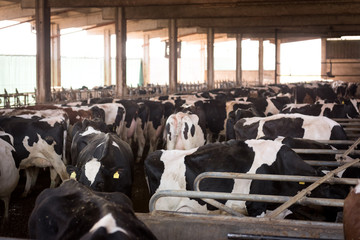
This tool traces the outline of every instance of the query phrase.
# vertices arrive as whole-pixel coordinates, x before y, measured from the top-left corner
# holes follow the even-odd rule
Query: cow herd
[[[57,105],[39,105],[13,109],[0,110],[0,197],[5,203],[4,219],[8,218],[10,195],[17,185],[22,172],[27,176],[23,197],[27,195],[35,185],[40,168],[50,168],[50,186],[39,195],[28,223],[30,237],[46,239],[52,238],[63,239],[83,238],[88,239],[100,236],[152,239],[156,238],[134,214],[130,198],[135,177],[134,164],[143,165],[150,195],[164,189],[181,190],[193,190],[193,183],[197,175],[207,171],[312,176],[324,176],[324,170],[306,164],[303,156],[296,153],[291,149],[308,143],[307,147],[335,148],[329,145],[317,143],[313,140],[348,140],[346,133],[340,124],[329,118],[359,118],[356,84],[317,82],[311,84],[271,85],[264,87],[245,87],[157,97],[150,99],[129,100],[108,98],[91,99],[87,101]],[[274,181],[211,179],[202,181],[201,189],[205,191],[292,196],[309,184],[299,183],[281,183]],[[201,201],[189,198],[162,198],[157,203],[157,209],[176,211],[211,213],[217,210]],[[290,218],[335,221],[342,209],[305,207],[294,205],[288,211]],[[276,204],[246,201],[224,201],[224,204],[248,216],[263,216],[275,208]],[[324,184],[312,192],[310,196],[343,199],[350,193],[348,187]],[[358,178],[357,171],[351,171]]]

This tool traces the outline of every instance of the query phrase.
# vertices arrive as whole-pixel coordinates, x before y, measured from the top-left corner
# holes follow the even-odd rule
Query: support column
[[[259,85],[263,85],[263,70],[264,72],[263,67],[263,38],[260,38],[259,41],[259,62],[258,73]]]
[[[125,96],[127,91],[126,78],[126,24],[125,13],[124,8],[120,7],[119,7],[117,9],[116,7],[115,22],[116,42],[116,97],[121,98]]]
[[[214,79],[214,32],[213,28],[209,28],[208,30],[207,37],[207,84],[208,90],[214,89],[215,84]]]
[[[61,87],[61,63],[60,42],[60,29],[58,24],[51,24],[51,36],[52,34],[51,41],[51,86],[54,87]]]
[[[279,84],[280,82],[280,67],[281,69],[280,60],[280,53],[281,39],[278,38],[278,33],[276,29],[275,34],[275,84]]]
[[[177,31],[176,20],[174,19],[170,19],[169,22],[169,85],[170,93],[175,93],[177,90]]]
[[[326,38],[321,38],[321,78],[322,78],[326,79],[327,77],[327,67],[326,50]]]
[[[36,103],[45,103],[50,102],[51,98],[51,73],[50,40],[50,8],[48,7],[47,0],[36,0],[35,3],[36,27],[37,48],[36,65]]]
[[[150,83],[150,37],[147,33],[145,36],[144,34],[143,56],[143,70],[144,86],[145,86]]]
[[[111,30],[109,29],[105,29],[104,32],[104,85],[106,86],[110,86],[111,84]]]
[[[242,34],[236,34],[236,85],[237,87],[242,86]]]
[[[202,40],[201,39],[200,45],[201,43],[200,48],[200,63],[201,79],[202,77],[201,81],[204,83],[205,83],[206,75],[205,76],[206,66],[205,67],[206,59],[206,53],[205,55],[206,42]]]

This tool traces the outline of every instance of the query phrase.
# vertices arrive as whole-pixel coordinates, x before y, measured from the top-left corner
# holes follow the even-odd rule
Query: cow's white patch
[[[21,161],[20,166],[21,169],[25,169],[25,168],[34,166],[37,167],[50,167],[55,166],[60,163],[64,165],[62,161],[62,156],[57,154],[55,151],[54,146],[56,144],[55,140],[50,146],[39,134],[37,134],[38,138],[38,142],[34,142],[32,146],[31,147],[28,143],[29,137],[25,136],[23,140],[23,145],[28,152],[29,152],[29,156]]]
[[[271,113],[272,114],[278,114],[280,112],[279,109],[277,109],[273,102],[272,102],[270,98],[266,99],[266,100],[268,104],[264,113],[265,115],[266,116]]]
[[[120,149],[119,145],[115,142],[113,140],[112,145]]]
[[[304,107],[310,104],[286,104],[283,108],[282,110],[284,111],[288,109],[289,109],[290,113],[293,109],[296,109]]]
[[[358,183],[354,189],[354,191],[357,195],[358,194],[360,193],[360,180],[358,180]]]
[[[97,174],[98,174],[101,164],[98,160],[99,159],[93,158],[85,164],[85,175],[87,179],[91,182],[90,185],[91,186],[93,184]]]
[[[324,103],[321,108],[321,112],[320,112],[319,116],[324,116],[324,112],[327,108],[328,109],[331,111],[334,109],[332,108],[336,105],[333,103]]]
[[[122,232],[127,235],[128,235],[127,231],[125,229],[118,226],[117,227],[116,221],[112,215],[113,214],[109,213],[98,221],[99,222],[96,222],[90,230],[89,232],[95,232],[98,228],[102,227],[106,228],[107,232],[107,233],[111,234],[116,232],[118,231]]]
[[[161,177],[160,184],[156,192],[163,190],[186,190],[186,186],[185,173],[186,169],[184,161],[185,156],[189,155],[195,152],[198,149],[196,148],[188,150],[169,150],[167,151],[163,150],[163,153],[160,159],[164,164],[164,172]],[[196,201],[189,198],[168,197],[164,197],[159,199],[156,204],[156,209],[162,210],[175,211],[180,211],[190,212],[194,211],[195,208],[197,212],[207,212],[206,205],[202,206]]]
[[[86,132],[85,130],[84,132],[79,134],[81,136],[86,136],[92,134],[101,134],[101,131],[96,130],[92,127],[90,126],[86,128]]]
[[[263,140],[248,140],[244,142],[248,145],[248,146],[252,148],[255,153],[253,163],[251,167],[247,173],[251,173],[254,174],[260,166],[264,164],[269,165],[273,164],[275,162],[277,154],[283,144],[277,141]],[[250,190],[250,187],[252,180],[242,179],[235,179],[234,186],[232,192],[233,193],[249,194]],[[245,201],[227,201],[226,205],[230,207],[235,209],[239,209],[240,211],[244,211],[246,207],[245,205]]]

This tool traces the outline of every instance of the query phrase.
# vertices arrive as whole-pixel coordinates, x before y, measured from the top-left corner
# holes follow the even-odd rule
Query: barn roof
[[[167,37],[168,19],[176,19],[180,38],[196,34],[206,33],[206,28],[213,28],[215,33],[222,34],[229,36],[240,33],[245,37],[252,37],[273,38],[275,31],[283,38],[337,37],[347,35],[360,35],[360,0],[316,0],[198,0],[106,0],[79,0],[75,1],[69,0],[48,0],[48,4],[51,9],[51,22],[59,24],[61,29],[72,27],[83,27],[99,31],[103,34],[103,27],[113,26],[116,7],[124,7],[127,21],[127,31],[130,36],[141,37],[145,31],[151,37]],[[0,20],[9,20],[30,21],[35,18],[35,0],[2,0],[0,4]]]

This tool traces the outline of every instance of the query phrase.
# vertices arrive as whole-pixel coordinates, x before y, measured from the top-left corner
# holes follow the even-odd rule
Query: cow
[[[281,113],[298,113],[306,115],[315,116],[325,116],[329,118],[358,118],[360,113],[357,104],[357,100],[346,100],[341,104],[334,103],[312,104],[289,104],[285,105],[281,111]]]
[[[122,193],[116,192],[95,192],[74,180],[70,179],[62,183],[58,188],[45,190],[40,193],[36,200],[35,206],[30,216],[28,223],[29,235],[31,239],[61,239],[65,240],[80,239],[150,239],[156,240],[155,236],[146,225],[137,218],[134,212],[131,201],[127,196]]]
[[[31,188],[35,184],[37,176],[38,168],[50,167],[50,173],[51,183],[50,187],[55,187],[56,183],[57,175],[59,175],[62,181],[68,179],[68,176],[65,165],[67,162],[65,155],[65,144],[67,133],[67,129],[68,123],[64,115],[57,115],[59,111],[54,111],[54,116],[40,117],[36,115],[31,115],[27,114],[15,116],[4,116],[0,117],[0,126],[5,132],[13,137],[16,154],[14,158],[17,167],[21,169],[25,169],[26,177],[26,184],[23,196],[26,196],[29,192]]]
[[[16,154],[14,146],[13,148],[14,140],[12,136],[8,134],[3,131],[0,131],[0,156],[1,154],[0,163],[0,199],[5,203],[4,219],[8,218],[9,205],[11,194],[16,187],[20,178],[19,173],[19,167],[15,163],[13,155]]]
[[[142,159],[146,142],[150,143],[149,144],[149,152],[152,152],[157,149],[159,141],[162,137],[165,123],[164,106],[161,102],[145,100],[141,100],[137,102],[139,107],[139,111],[137,120],[137,124],[135,134],[135,140],[138,144],[137,161],[139,161]]]
[[[73,140],[71,150],[72,155],[75,154],[72,158],[73,162],[77,165],[68,165],[67,170],[71,178],[73,178],[85,185],[96,191],[103,191],[112,192],[116,191],[124,193],[130,197],[132,185],[134,161],[132,152],[130,146],[118,136],[113,133],[104,133],[97,130],[90,126],[89,126],[84,130],[76,133]]]
[[[203,128],[199,124],[199,117],[195,114],[190,113],[178,112],[178,113],[170,115],[166,122],[165,127],[164,136],[166,144],[166,149],[169,150],[177,149],[182,150],[186,150],[198,147],[204,145],[206,141],[205,134]]]
[[[245,118],[240,120],[235,124],[234,128],[236,136],[236,139],[242,140],[251,139],[258,139],[264,137],[275,138],[279,136],[287,137],[303,138],[313,140],[346,140],[347,138],[345,131],[338,123],[326,117],[320,116],[310,116],[299,114],[278,114],[267,117],[259,117]]]
[[[72,131],[70,132],[69,133],[71,140],[69,148],[67,149],[70,162],[69,160],[70,165],[75,166],[77,163],[78,155],[84,147],[86,147],[91,140],[93,138],[97,136],[97,134],[104,133],[108,133],[108,129],[106,124],[100,119],[96,119],[92,120],[85,119],[81,122],[77,122],[72,128]],[[85,132],[88,127],[90,127],[94,129],[93,133],[88,135],[84,135],[83,132]]]
[[[358,239],[360,238],[360,231],[358,217],[359,219],[360,199],[360,181],[350,192],[346,198],[344,202],[343,217],[343,224],[344,238],[345,240]]]
[[[195,179],[199,174],[210,171],[221,172],[251,173],[262,174],[296,175],[309,176],[323,176],[324,174],[307,164],[291,149],[277,141],[267,140],[249,140],[245,141],[231,140],[226,142],[209,144],[189,150],[159,150],[149,155],[145,161],[145,170],[151,195],[161,190],[193,190],[193,184]],[[292,196],[309,184],[309,183],[268,181],[236,179],[205,179],[200,184],[201,191],[226,192],[248,194],[282,195]],[[157,201],[156,209],[163,210],[207,213],[215,209],[195,199],[183,198],[168,198],[164,197]],[[262,202],[234,201],[222,201],[229,207],[249,216],[261,216],[279,205]],[[344,199],[348,193],[340,186],[324,184],[320,186],[312,192],[311,197],[319,197]],[[338,209],[325,209],[327,215],[320,218],[330,221],[335,220]],[[294,205],[289,210],[300,216],[299,206]]]

